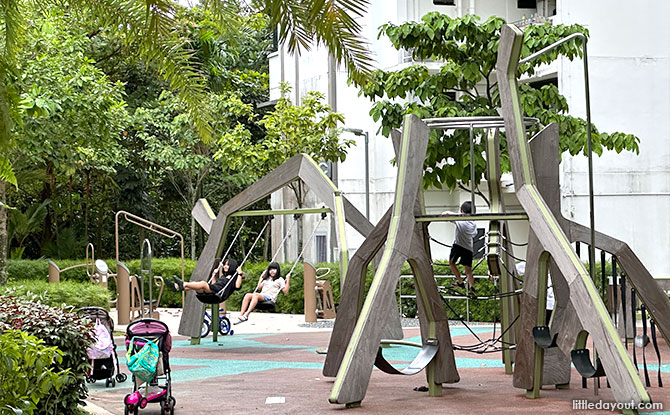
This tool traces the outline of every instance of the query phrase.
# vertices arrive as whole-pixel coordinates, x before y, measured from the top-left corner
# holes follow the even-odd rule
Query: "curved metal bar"
[[[123,210],[116,212],[115,219],[115,228],[116,250],[116,262],[119,263],[119,241],[118,224],[119,216],[123,215],[124,219],[129,222],[158,234],[172,239],[176,237],[180,238],[181,248],[181,279],[184,279],[184,237],[179,233],[170,229],[152,222]]]
[[[86,272],[88,277],[90,278],[93,274],[95,272],[95,268],[94,263],[95,263],[94,250],[94,246],[91,242],[86,245]],[[89,248],[90,246],[91,254],[91,260],[89,264]],[[90,269],[89,271],[89,267],[90,265]]]
[[[574,33],[538,51],[519,61],[519,65],[525,64],[534,59],[554,49],[562,44],[567,42],[575,38],[581,38],[585,44],[587,40],[586,36],[582,33]]]
[[[427,339],[425,344],[421,346],[421,350],[409,365],[409,366],[401,370],[397,369],[388,362],[383,356],[381,346],[378,350],[375,362],[375,366],[384,372],[389,374],[400,375],[413,375],[418,373],[421,371],[430,363],[437,353],[438,349],[438,343],[437,339]],[[406,342],[393,343],[396,344],[403,344],[411,346],[418,346],[417,344]]]

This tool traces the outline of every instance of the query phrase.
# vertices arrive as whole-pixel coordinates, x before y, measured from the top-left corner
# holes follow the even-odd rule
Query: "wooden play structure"
[[[560,196],[558,184],[558,127],[552,123],[529,140],[525,127],[537,121],[522,116],[516,75],[524,33],[514,26],[506,24],[502,29],[498,54],[497,71],[503,117],[446,118],[422,120],[414,115],[406,115],[401,134],[394,131],[398,169],[394,203],[350,260],[341,291],[340,305],[322,374],[336,378],[328,401],[352,407],[362,404],[374,365],[386,373],[412,375],[425,368],[430,396],[441,396],[443,384],[456,382],[460,379],[455,362],[447,318],[433,274],[427,226],[430,222],[468,220],[489,222],[487,262],[492,273],[500,276],[503,292],[515,291],[514,262],[506,222],[514,220],[528,220],[530,232],[526,259],[527,263],[521,299],[510,297],[502,299],[502,328],[506,333],[505,345],[517,343],[517,351],[503,350],[506,373],[511,373],[514,361],[514,386],[525,389],[527,398],[539,398],[541,386],[549,384],[561,389],[569,385],[571,360],[583,378],[605,376],[618,403],[648,403],[651,399],[623,345],[598,291],[571,243],[579,241],[614,255],[666,340],[670,340],[670,301],[632,251],[625,243],[563,218],[560,213]],[[471,160],[474,156],[472,129],[486,129],[487,174],[491,203],[489,212],[462,216],[426,215],[421,184],[430,129],[452,130],[467,127],[471,133]],[[381,357],[380,346],[384,342],[382,329],[385,316],[392,312],[394,293],[404,262],[409,263],[414,276],[422,339],[417,357],[407,369],[397,370]],[[504,127],[516,194],[522,211],[507,211],[502,201],[500,182],[500,145],[496,129]],[[549,327],[545,324],[547,279],[550,268],[557,305]],[[365,269],[380,250],[382,256],[369,291],[364,293]],[[507,330],[516,315],[520,317],[514,330]],[[588,336],[594,349],[586,350]],[[589,358],[596,353],[595,365]],[[475,180],[473,168],[470,179]]]
[[[334,319],[336,315],[335,305],[331,286],[329,281],[324,279],[330,272],[330,268],[323,268],[315,269],[312,264],[305,262],[304,267],[303,287],[304,293],[304,310],[305,322],[316,322],[317,318],[328,319]]]
[[[181,268],[182,280],[184,273],[184,241],[182,235],[172,230],[125,211],[118,211],[115,216],[115,231],[117,298],[118,324],[123,325],[128,324],[138,318],[150,317],[158,319],[159,315],[156,309],[158,307],[164,286],[163,277],[152,275],[151,262],[152,254],[150,242],[146,239],[142,242],[141,257],[141,270],[140,275],[131,275],[128,267],[119,260],[119,218],[142,228],[171,239],[179,238],[181,245]],[[145,299],[143,282],[145,279],[149,281],[148,285],[149,291],[149,299]],[[153,297],[153,286],[159,289],[157,298]]]
[[[340,275],[345,276],[349,264],[348,251],[345,233],[345,223],[349,224],[363,236],[367,236],[373,230],[373,225],[347,200],[319,167],[315,161],[305,154],[298,154],[287,161],[224,204],[215,218],[206,201],[199,201],[192,211],[193,216],[210,235],[189,281],[202,281],[208,279],[215,264],[216,258],[221,258],[232,218],[250,216],[266,216],[323,213],[332,214],[335,222],[335,237],[339,251]],[[272,193],[297,180],[301,180],[326,207],[321,208],[251,211],[242,210],[258,201],[266,198]],[[179,334],[191,337],[193,343],[198,343],[201,330],[205,304],[197,300],[193,292],[186,292],[185,303],[178,331]],[[399,317],[397,313],[388,317],[387,331],[392,338],[402,337]]]

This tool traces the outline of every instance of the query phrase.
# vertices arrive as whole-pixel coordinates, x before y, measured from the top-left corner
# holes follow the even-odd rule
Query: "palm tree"
[[[366,11],[369,1],[365,0],[255,0],[253,4],[261,8],[270,18],[270,24],[278,27],[279,41],[286,41],[290,52],[295,52],[299,53],[301,49],[309,49],[313,41],[325,45],[338,62],[345,65],[353,81],[359,85],[363,83],[372,70],[372,60],[366,42],[360,37],[361,27],[355,19],[356,16],[362,16]]]

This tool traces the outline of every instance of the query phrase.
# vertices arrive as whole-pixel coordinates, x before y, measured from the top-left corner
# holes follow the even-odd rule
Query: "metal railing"
[[[403,294],[403,281],[406,280],[413,281],[414,276],[410,274],[406,275],[401,275],[398,285],[398,293],[397,298],[400,314],[403,315],[403,300],[412,299],[416,301],[416,294]],[[447,300],[466,300],[466,315],[465,320],[470,323],[470,317],[469,302],[474,299],[465,295],[461,296],[451,295],[443,295],[442,297]],[[440,284],[439,280],[449,280],[456,277],[453,275],[435,275],[434,277],[439,290],[446,287],[450,287],[452,283]],[[482,275],[474,275],[475,279],[488,279],[488,276]]]

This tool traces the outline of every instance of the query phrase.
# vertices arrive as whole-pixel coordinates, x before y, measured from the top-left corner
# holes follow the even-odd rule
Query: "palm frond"
[[[0,149],[4,152],[9,148],[11,135],[11,118],[9,102],[9,97],[5,80],[5,72],[4,67],[0,66]],[[0,180],[8,181],[3,177],[0,171]],[[0,167],[2,161],[5,158],[0,158]],[[1,66],[4,63],[0,62]]]
[[[367,42],[360,38],[361,27],[353,16],[362,16],[369,1],[335,0],[315,0],[310,13],[310,21],[321,22],[314,27],[317,40],[326,45],[338,62],[343,62],[355,83],[362,85],[374,69]]]
[[[161,75],[177,93],[181,101],[186,104],[193,123],[205,142],[212,141],[213,129],[211,125],[212,117],[207,108],[203,106],[206,94],[205,76],[198,67],[193,64],[195,52],[188,47],[188,40],[180,37],[175,15],[176,10],[173,2],[169,0],[84,0],[80,4],[84,7],[90,7],[94,15],[100,19],[100,23],[123,32],[127,45],[138,46],[137,52],[140,58],[157,67]]]
[[[0,156],[0,180],[5,181],[17,186],[17,182],[14,173],[13,169],[10,162],[6,157]]]
[[[361,38],[361,27],[355,19],[365,13],[369,4],[369,0],[261,0],[265,10],[270,17],[270,24],[279,26],[279,41],[286,41],[290,52],[295,53],[300,53],[301,49],[309,49],[313,40],[326,46],[339,63],[344,63],[353,81],[360,85],[364,83],[373,70],[373,64],[370,52],[367,47],[368,43]]]
[[[5,43],[3,52],[5,63],[13,65],[15,62],[15,56],[19,48],[19,42],[23,39],[24,25],[24,20],[20,8],[20,0],[0,0],[0,22],[3,22],[4,28],[4,39]]]

